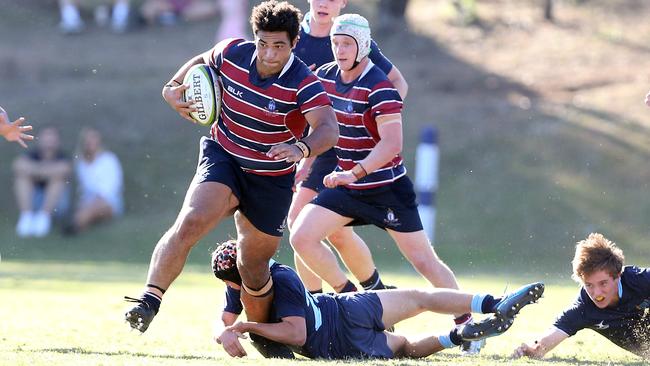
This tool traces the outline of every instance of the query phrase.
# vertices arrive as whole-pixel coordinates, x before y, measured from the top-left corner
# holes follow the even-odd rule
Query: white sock
[[[65,4],[61,9],[61,13],[62,21],[65,23],[72,24],[76,24],[81,23],[81,18],[78,10],[77,7],[71,4]]]
[[[112,18],[113,24],[121,24],[119,25],[125,24],[128,18],[129,12],[129,7],[128,2],[122,1],[115,3],[113,10]]]
[[[444,334],[446,335],[441,335],[437,337],[440,344],[446,349],[456,347],[456,346],[451,340],[449,334]]]

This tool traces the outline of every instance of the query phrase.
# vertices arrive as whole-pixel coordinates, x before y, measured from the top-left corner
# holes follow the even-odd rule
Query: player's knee
[[[299,227],[290,233],[290,242],[295,251],[300,252],[307,250],[313,245],[314,241],[318,244],[319,240],[314,238],[312,234],[308,230],[303,227]]]
[[[197,240],[202,232],[206,231],[206,226],[210,223],[199,210],[190,210],[179,219],[176,225],[174,234],[179,242],[193,245],[195,240]]]
[[[437,261],[438,260],[433,260],[429,257],[421,256],[416,256],[411,258],[411,262],[414,268],[415,268],[421,273],[425,275],[427,274],[434,273],[438,272],[441,262]]]

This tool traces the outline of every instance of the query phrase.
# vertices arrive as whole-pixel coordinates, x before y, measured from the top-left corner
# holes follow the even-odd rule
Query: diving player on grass
[[[622,250],[599,233],[592,233],[584,240],[578,242],[573,261],[573,277],[582,287],[574,304],[561,315],[547,332],[531,343],[524,343],[514,351],[513,357],[529,356],[535,358],[541,358],[563,341],[583,329],[592,329],[622,348],[646,359],[650,358],[650,317],[647,312],[650,305],[650,270],[633,266],[624,266],[624,256]]]
[[[491,295],[470,294],[450,289],[430,289],[426,290],[404,289],[371,291],[340,294],[312,294],[307,291],[294,269],[271,261],[269,265],[275,288],[268,323],[236,321],[242,310],[240,297],[241,279],[237,266],[237,242],[230,240],[217,247],[212,256],[212,266],[215,276],[226,283],[226,303],[218,326],[215,330],[214,338],[231,357],[244,357],[246,353],[240,342],[245,333],[260,336],[283,345],[292,351],[309,358],[337,359],[356,358],[422,358],[444,349],[458,346],[464,341],[470,341],[500,335],[512,326],[515,317],[523,307],[538,300],[544,291],[544,285],[540,283],[529,284],[501,298],[496,298]],[[386,327],[426,311],[449,314],[471,312],[495,314],[480,322],[469,324],[459,329],[455,327],[448,333],[416,340],[408,340],[405,336],[385,331]],[[290,351],[282,357],[294,357]]]

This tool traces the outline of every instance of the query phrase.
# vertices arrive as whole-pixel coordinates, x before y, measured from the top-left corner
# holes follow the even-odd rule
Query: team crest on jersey
[[[346,106],[346,111],[347,113],[351,113],[355,111],[354,110],[353,104],[351,100],[348,100],[348,104]]]
[[[609,324],[605,324],[604,321],[600,321],[602,322],[593,325],[594,329],[601,330],[607,329],[609,328]]]
[[[389,209],[387,209],[386,217],[384,220],[385,224],[389,226],[395,227],[401,225],[398,218],[394,214],[393,210]]]
[[[267,110],[272,113],[276,111],[276,104],[274,99],[271,99],[268,104],[267,106]]]

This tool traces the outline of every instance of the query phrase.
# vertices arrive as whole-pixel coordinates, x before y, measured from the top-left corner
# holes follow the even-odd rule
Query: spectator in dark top
[[[17,235],[21,237],[33,236],[40,237],[47,235],[51,225],[51,218],[54,213],[58,216],[65,214],[69,205],[68,192],[69,177],[72,169],[69,157],[61,149],[59,131],[53,127],[46,127],[41,129],[37,139],[37,145],[36,149],[18,157],[14,162],[13,166],[15,177],[14,189],[20,213],[16,231]]]

